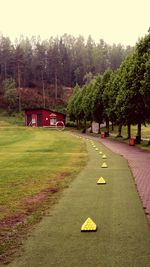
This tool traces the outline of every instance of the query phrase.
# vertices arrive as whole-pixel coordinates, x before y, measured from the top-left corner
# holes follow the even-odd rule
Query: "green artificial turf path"
[[[89,160],[86,166],[71,184],[69,188],[65,189],[62,199],[50,211],[48,215],[41,221],[24,244],[24,249],[21,257],[17,259],[12,263],[7,266],[11,267],[36,267],[40,266],[71,267],[89,266],[94,267],[150,267],[150,236],[149,227],[136,190],[133,179],[126,160],[122,157],[112,152],[99,143],[94,142],[99,151],[95,150],[89,140],[85,140],[89,156]],[[97,232],[80,232],[81,226],[89,216],[97,225]],[[97,185],[97,181],[101,176],[105,179],[106,184],[102,185]],[[108,158],[104,160],[99,153],[100,149]],[[107,162],[108,168],[100,168],[103,162]]]

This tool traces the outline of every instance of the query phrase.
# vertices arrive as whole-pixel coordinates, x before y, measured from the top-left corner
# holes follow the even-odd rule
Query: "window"
[[[56,118],[50,118],[50,125],[55,125],[56,123]]]

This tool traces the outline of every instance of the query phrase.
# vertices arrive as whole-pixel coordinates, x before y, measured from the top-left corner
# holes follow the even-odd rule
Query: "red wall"
[[[65,122],[65,115],[60,113],[58,113],[44,109],[34,109],[29,110],[26,110],[25,113],[25,124],[27,127],[27,115],[31,115],[33,117],[31,118],[36,118],[36,122],[35,125],[31,125],[33,126],[37,126],[37,114],[42,114],[42,126],[50,126],[50,116],[52,113],[56,115],[56,123],[57,121],[61,121]]]

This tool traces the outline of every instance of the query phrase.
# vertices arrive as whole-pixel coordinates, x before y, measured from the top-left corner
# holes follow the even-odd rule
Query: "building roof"
[[[25,110],[25,112],[28,111],[40,110],[44,110],[50,112],[58,114],[62,114],[62,115],[66,116],[66,114],[59,112],[55,111],[45,108],[28,108],[23,110]]]

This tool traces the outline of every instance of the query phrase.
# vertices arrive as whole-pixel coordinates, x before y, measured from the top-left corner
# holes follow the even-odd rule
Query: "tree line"
[[[137,142],[141,142],[141,124],[145,124],[146,122],[150,122],[150,29],[147,35],[139,40],[131,54],[125,58],[117,70],[110,69],[105,71],[103,75],[98,75],[82,86],[75,86],[73,94],[69,100],[68,107],[68,112],[70,119],[76,121],[78,127],[81,121],[84,121],[84,126],[86,130],[86,122],[89,121],[93,122],[94,121],[98,122],[99,126],[99,134],[100,132],[100,124],[106,121],[106,131],[109,135],[109,123],[111,120],[112,126],[117,123],[118,127],[118,136],[121,136],[121,130],[123,125],[127,125],[127,135],[129,139],[131,136],[131,125],[137,124]]]
[[[9,37],[0,36],[0,104],[11,109],[17,109],[18,105],[20,110],[23,104],[20,99],[22,94],[22,100],[25,103],[23,107],[27,105],[29,100],[31,106],[38,105],[46,107],[49,105],[48,100],[50,98],[56,99],[61,97],[61,86],[73,87],[77,84],[82,86],[92,77],[98,74],[98,73],[103,74],[106,69],[110,68],[115,71],[120,65],[124,58],[131,52],[133,48],[129,46],[125,47],[120,44],[109,45],[102,39],[96,44],[90,35],[86,41],[82,35],[76,38],[71,35],[65,34],[59,38],[57,37],[52,37],[48,40],[41,40],[40,37],[24,38],[23,36],[18,40],[12,43]],[[52,90],[50,85],[53,85],[56,90]],[[32,88],[33,90],[27,90],[27,88]]]

